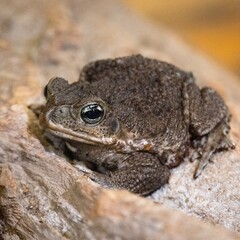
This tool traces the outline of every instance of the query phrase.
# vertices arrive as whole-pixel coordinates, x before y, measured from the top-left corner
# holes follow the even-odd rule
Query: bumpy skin
[[[135,55],[128,57],[96,61],[85,66],[80,75],[79,81],[72,84],[61,78],[55,78],[50,81],[45,90],[47,101],[46,105],[40,116],[41,125],[55,135],[65,139],[67,144],[78,159],[89,163],[96,171],[89,174],[92,179],[109,187],[123,188],[139,194],[146,195],[167,183],[170,175],[170,168],[177,166],[184,159],[199,160],[199,166],[194,174],[196,178],[215,152],[234,147],[227,137],[229,126],[229,116],[228,109],[219,95],[211,88],[198,89],[192,74],[185,72],[170,64],[156,60],[145,58],[140,55]],[[84,107],[92,103],[100,105],[104,114],[98,123],[86,123],[81,115]]]

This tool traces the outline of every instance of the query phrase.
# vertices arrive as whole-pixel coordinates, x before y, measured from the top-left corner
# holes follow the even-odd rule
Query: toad
[[[91,179],[107,187],[126,189],[138,194],[147,195],[167,183],[170,175],[171,168],[178,166],[181,162],[187,159],[191,161],[198,160],[198,165],[194,174],[194,179],[198,176],[216,152],[234,148],[228,136],[230,115],[228,109],[223,100],[216,91],[209,87],[199,88],[196,84],[193,74],[182,70],[175,66],[162,61],[146,58],[140,55],[135,55],[113,59],[100,60],[87,64],[82,70],[78,81],[70,84],[65,79],[58,77],[51,79],[45,89],[45,94],[47,102],[40,116],[40,123],[45,129],[58,137],[63,139],[76,158],[89,164],[94,171],[87,174]]]

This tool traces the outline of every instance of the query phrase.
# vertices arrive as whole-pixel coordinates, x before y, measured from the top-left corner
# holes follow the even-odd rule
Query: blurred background
[[[206,1],[202,0],[151,0],[121,0],[132,9],[145,16],[156,23],[167,26],[188,42],[188,43],[206,53],[222,65],[240,76],[240,0],[210,0]]]

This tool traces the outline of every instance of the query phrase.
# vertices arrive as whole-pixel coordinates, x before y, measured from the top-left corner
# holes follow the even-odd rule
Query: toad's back
[[[152,59],[145,58],[140,55],[136,56],[121,58],[114,61],[110,59],[97,61],[89,64],[84,68],[80,76],[80,82],[89,82],[89,84],[83,84],[82,91],[83,97],[92,96],[96,96],[104,100],[112,109],[119,118],[121,122],[125,122],[125,126],[133,131],[134,127],[142,137],[159,134],[166,131],[167,125],[171,126],[171,121],[175,119],[179,122],[174,125],[179,125],[180,122],[184,121],[183,116],[182,90],[183,84],[191,75],[170,64]]]

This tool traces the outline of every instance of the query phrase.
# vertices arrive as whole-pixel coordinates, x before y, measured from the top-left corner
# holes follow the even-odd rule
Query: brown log
[[[116,1],[108,0],[54,0],[50,1],[44,0],[1,0],[0,15],[0,167],[0,239],[151,239],[240,239],[240,200],[240,149],[238,144],[240,137],[240,83],[237,78],[179,40],[174,34],[162,27],[156,27],[139,17],[135,16]],[[196,180],[191,179],[195,163],[185,163],[173,170],[170,183],[147,198],[143,198],[125,191],[104,189],[90,180],[70,164],[63,155],[55,150],[45,139],[36,117],[28,107],[31,104],[44,104],[43,88],[52,76],[62,76],[73,82],[77,80],[81,67],[92,60],[140,53],[146,56],[167,61],[194,73],[200,85],[212,86],[221,94],[226,101],[232,114],[232,127],[231,136],[236,145],[236,150],[219,154],[213,159],[214,163],[208,165],[203,174]]]

